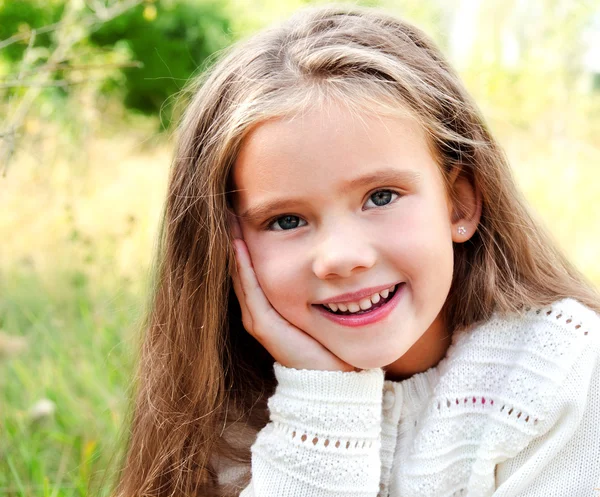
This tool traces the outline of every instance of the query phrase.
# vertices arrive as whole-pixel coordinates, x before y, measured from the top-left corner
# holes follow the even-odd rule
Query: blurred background
[[[325,3],[296,0],[0,0],[0,496],[52,496],[107,495],[112,473],[104,471],[119,454],[132,370],[136,355],[140,324],[148,296],[149,274],[173,147],[176,121],[181,106],[176,102],[189,78],[209,66],[220,49],[307,4]],[[600,204],[597,200],[600,182],[600,0],[384,0],[357,3],[383,7],[417,24],[436,40],[463,78],[503,146],[526,197],[558,243],[595,285],[600,286]]]

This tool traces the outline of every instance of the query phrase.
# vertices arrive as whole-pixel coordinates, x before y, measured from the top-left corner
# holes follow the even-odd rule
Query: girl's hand
[[[247,247],[241,236],[241,230],[235,217],[230,214],[229,220],[233,236],[232,241],[235,253],[236,265],[231,275],[235,292],[241,307],[243,327],[260,342],[276,361],[287,367],[299,369],[343,371],[356,371],[357,369],[341,360],[308,334],[293,325],[282,317],[272,306],[262,291],[253,268]]]

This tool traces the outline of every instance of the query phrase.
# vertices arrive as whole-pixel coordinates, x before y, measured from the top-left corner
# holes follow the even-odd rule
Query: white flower
[[[29,409],[28,413],[28,417],[33,421],[43,420],[41,419],[47,418],[53,415],[56,409],[55,403],[48,399],[42,399],[37,402]]]

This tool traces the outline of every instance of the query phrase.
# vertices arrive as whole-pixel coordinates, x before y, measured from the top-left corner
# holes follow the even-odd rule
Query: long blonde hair
[[[153,294],[136,381],[137,392],[132,409],[131,430],[116,495],[123,496],[238,495],[239,489],[217,485],[218,461],[234,461],[247,469],[239,485],[249,480],[251,437],[268,422],[266,400],[274,391],[273,359],[242,327],[239,306],[228,275],[233,254],[226,225],[231,169],[243,140],[251,128],[268,119],[296,114],[326,99],[337,99],[357,112],[408,113],[422,124],[446,180],[456,168],[481,192],[483,207],[479,229],[469,242],[455,245],[455,272],[443,313],[451,331],[488,318],[493,311],[518,312],[522,306],[542,306],[564,297],[572,297],[600,312],[599,297],[593,288],[559,251],[547,233],[534,221],[516,187],[504,154],[490,134],[478,109],[443,56],[426,35],[408,23],[374,9],[335,5],[301,10],[290,19],[235,46],[193,84],[193,96],[180,126],[178,146],[172,169],[163,221]],[[251,434],[248,438],[227,437],[237,425]]]

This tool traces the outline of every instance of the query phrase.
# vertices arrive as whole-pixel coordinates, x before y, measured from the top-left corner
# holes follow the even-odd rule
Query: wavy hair
[[[518,312],[523,306],[541,306],[569,296],[600,312],[599,296],[589,282],[568,262],[546,231],[534,220],[515,184],[507,160],[458,77],[432,41],[419,29],[378,9],[339,5],[301,9],[291,18],[231,47],[191,87],[193,94],[179,128],[178,144],[172,167],[161,230],[151,303],[146,322],[131,413],[131,429],[115,494],[122,497],[237,495],[250,478],[250,446],[256,434],[268,422],[267,399],[274,392],[273,358],[243,329],[239,306],[228,274],[233,260],[226,213],[230,205],[230,173],[244,138],[252,128],[268,119],[296,115],[331,98],[344,103],[353,113],[372,112],[389,115],[410,115],[421,124],[447,183],[456,168],[471,181],[482,197],[482,217],[476,234],[466,243],[454,245],[455,273],[443,312],[451,331],[489,318],[493,311]],[[242,468],[235,475],[229,468]],[[222,484],[227,474],[231,484]],[[459,197],[448,191],[454,201]]]

